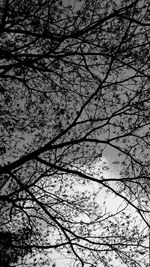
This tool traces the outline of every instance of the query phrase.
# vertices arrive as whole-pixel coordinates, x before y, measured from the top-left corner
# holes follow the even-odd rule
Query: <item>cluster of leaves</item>
[[[2,229],[18,229],[18,223],[24,227],[28,224],[31,231],[31,238],[19,245],[19,249],[34,249],[35,256],[40,251],[48,251],[48,255],[54,250],[74,260],[78,266],[94,266],[100,262],[105,266],[112,266],[113,262],[119,260],[128,266],[138,266],[146,263],[148,253],[145,232],[136,227],[132,223],[132,218],[128,219],[128,214],[124,215],[125,224],[120,223],[121,210],[108,216],[97,200],[103,189],[116,195],[134,209],[148,227],[147,215],[150,210],[147,204],[149,200],[149,165],[150,123],[149,54],[150,36],[148,16],[149,12],[149,0],[112,1],[108,0],[97,1],[83,0],[79,1],[43,0],[3,0],[0,6],[0,91],[1,103],[0,140],[1,174],[0,187],[0,211],[2,215]],[[101,159],[111,153],[121,163],[121,171],[119,178],[113,177],[109,178],[103,177],[102,170],[95,171],[95,163],[101,163]],[[97,182],[97,189],[86,190],[91,187]],[[123,234],[128,230],[128,236]]]
[[[29,240],[31,236],[28,227],[20,229],[18,231],[14,233],[7,231],[1,231],[0,234],[0,264],[5,267],[12,266],[9,264],[13,264],[20,260],[18,259],[23,257],[30,252],[31,254],[31,249],[30,247],[23,249],[21,248],[20,250],[19,246],[23,243],[24,244],[29,241]]]

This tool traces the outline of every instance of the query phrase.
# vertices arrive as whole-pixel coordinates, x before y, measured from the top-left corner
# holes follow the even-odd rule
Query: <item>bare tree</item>
[[[95,266],[99,261],[105,266],[111,266],[114,259],[118,259],[128,266],[141,266],[146,263],[148,252],[148,246],[146,242],[147,235],[131,223],[132,219],[120,210],[109,217],[98,204],[96,198],[104,188],[124,201],[126,205],[134,208],[146,225],[149,226],[148,219],[149,208],[147,204],[149,200],[149,146],[150,142],[149,125],[150,121],[149,72],[149,49],[150,41],[148,16],[149,12],[149,1],[88,1],[11,0],[6,0],[1,4],[0,52],[1,134],[0,132],[1,175],[0,194],[2,221],[1,228],[15,229],[19,223],[24,227],[28,224],[31,233],[35,233],[28,243],[18,244],[19,249],[29,248],[35,250],[55,250],[65,254],[66,258],[70,256],[76,263],[82,266]],[[107,179],[99,172],[94,171],[94,164],[102,159],[106,152],[112,153],[122,167],[119,178],[114,177]],[[78,189],[90,185],[97,182],[97,190],[91,192]],[[88,217],[88,221],[79,219],[84,214]]]

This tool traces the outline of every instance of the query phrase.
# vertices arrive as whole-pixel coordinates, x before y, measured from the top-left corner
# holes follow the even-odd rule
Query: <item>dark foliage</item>
[[[8,261],[16,261],[21,250],[24,258],[23,267],[32,258],[31,266],[46,266],[55,263],[52,256],[56,253],[70,260],[70,267],[73,263],[77,266],[95,266],[99,263],[107,267],[111,267],[114,262],[135,267],[148,265],[148,234],[145,229],[149,226],[149,176],[150,120],[150,42],[149,1],[133,0],[72,1],[50,0],[3,0],[0,4],[0,122],[0,156],[1,160],[0,175],[0,197],[1,229],[8,234],[7,248],[3,240],[1,244],[4,255],[8,255]],[[97,199],[105,192],[108,196],[113,195],[124,202],[124,206],[114,212],[108,214],[105,202],[99,203]],[[103,173],[110,167],[105,165],[103,160],[109,156],[114,159],[114,166],[121,172],[117,175],[113,174],[107,178]],[[140,222],[140,226],[135,223],[132,215],[133,209]],[[12,240],[15,236],[9,233],[17,233],[18,240],[18,244]],[[14,249],[14,260],[11,254]],[[23,234],[18,234],[20,228]],[[11,243],[11,250],[7,249]]]

